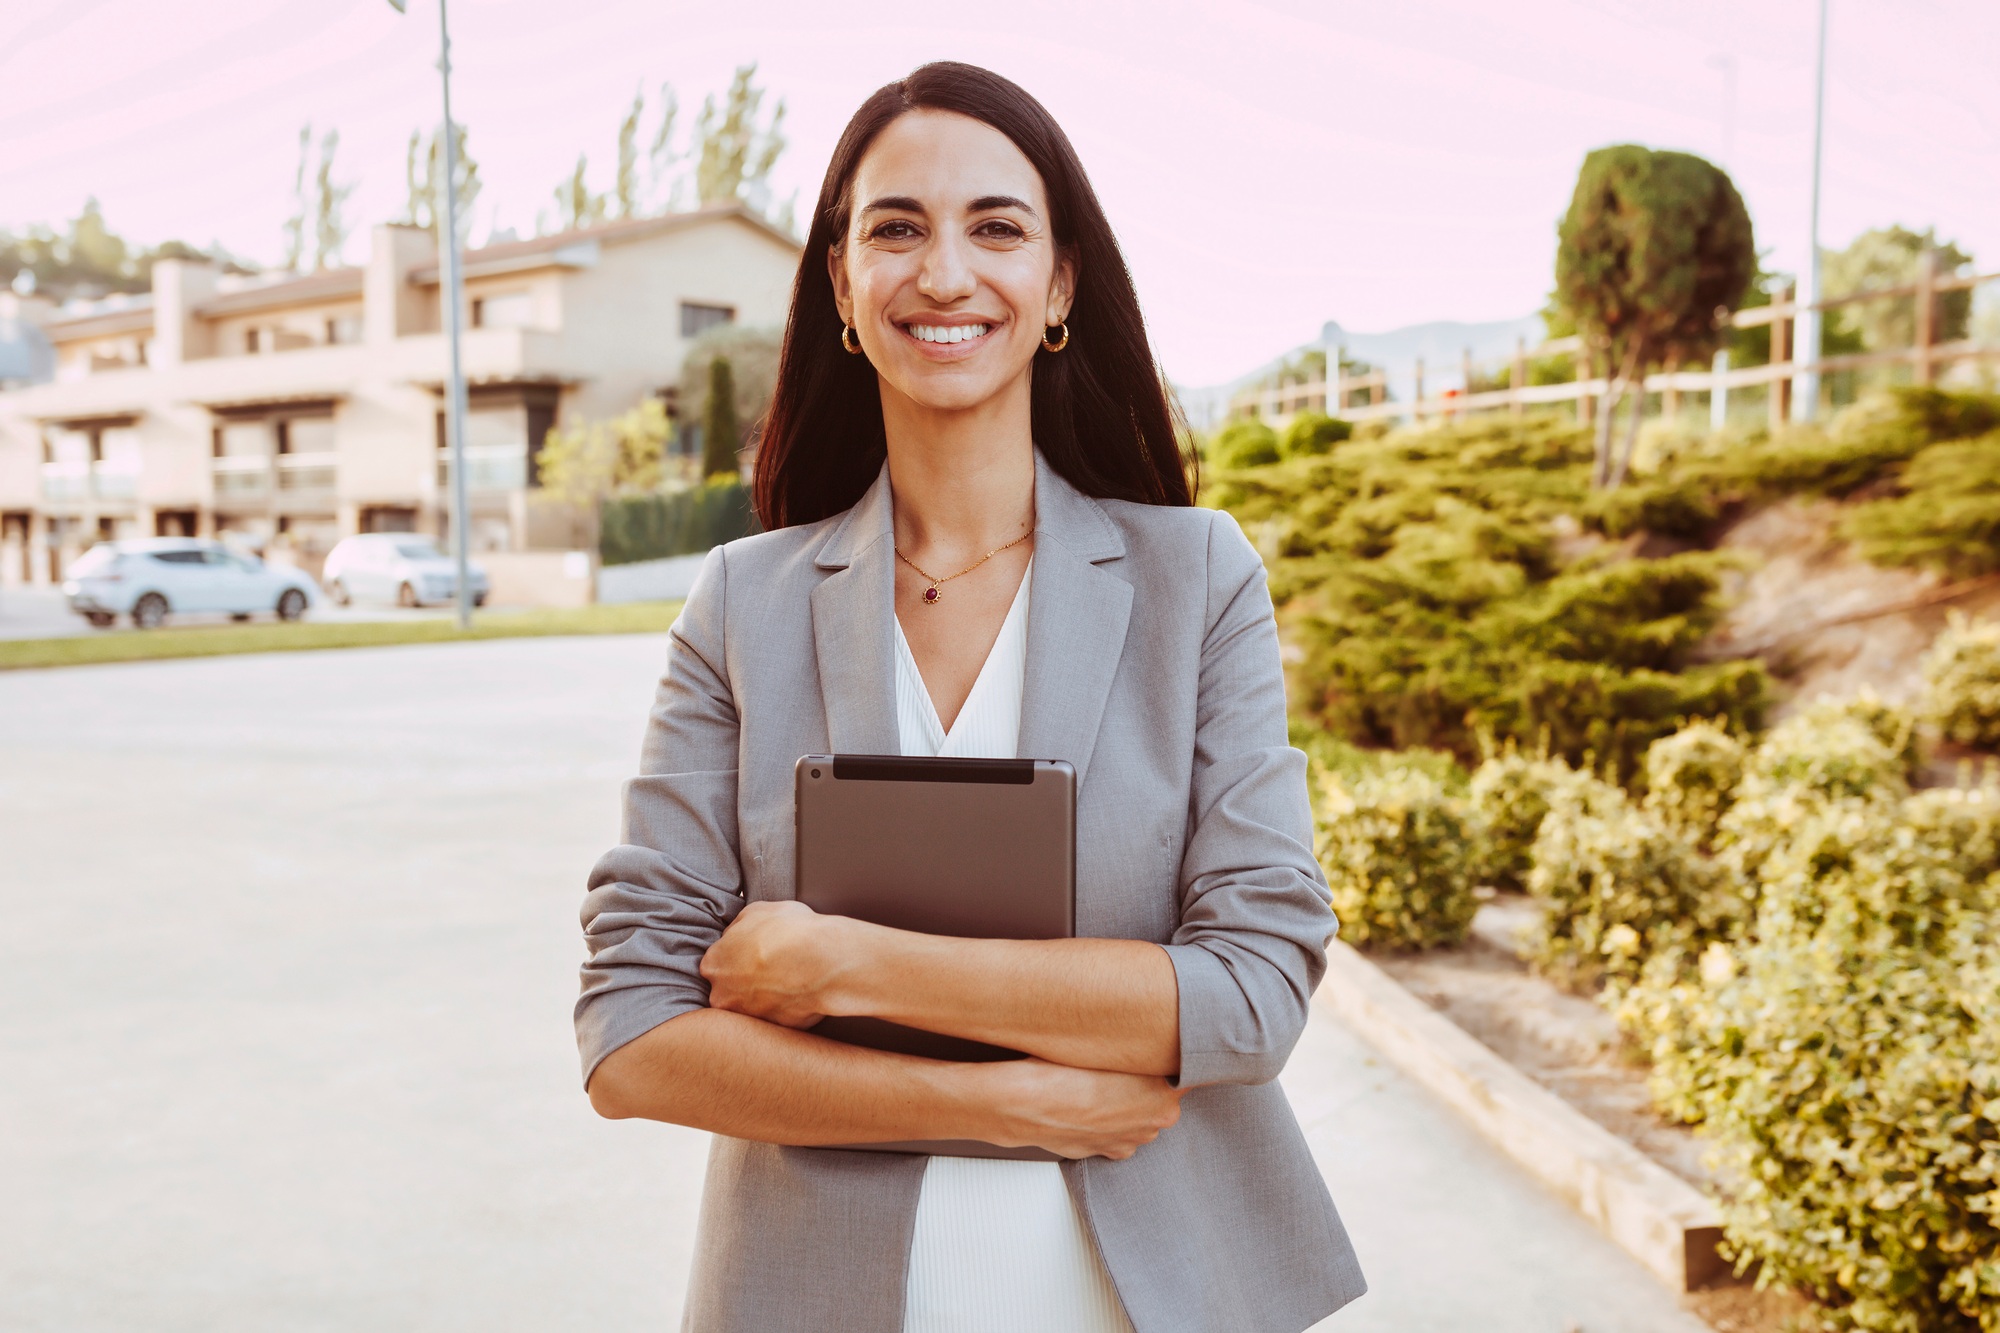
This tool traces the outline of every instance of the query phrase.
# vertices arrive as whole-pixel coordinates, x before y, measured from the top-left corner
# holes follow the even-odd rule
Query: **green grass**
[[[656,633],[665,631],[679,611],[680,602],[655,602],[570,608],[477,612],[470,632],[459,632],[454,621],[446,618],[386,622],[237,624],[107,633],[58,638],[0,641],[0,670],[57,667],[175,658],[569,635]]]

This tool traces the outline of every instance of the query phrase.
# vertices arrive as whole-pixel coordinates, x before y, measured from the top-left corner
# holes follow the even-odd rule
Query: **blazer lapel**
[[[1037,535],[1030,600],[1027,658],[1018,753],[1022,758],[1067,760],[1075,768],[1079,786],[1086,775],[1106,703],[1123,651],[1131,611],[1132,586],[1100,565],[1123,558],[1123,541],[1099,505],[1075,490],[1036,453]]]
[[[811,591],[810,601],[816,660],[831,753],[845,754],[900,754],[894,687],[892,500],[886,465],[875,483],[832,533],[814,561],[819,568],[834,571]]]

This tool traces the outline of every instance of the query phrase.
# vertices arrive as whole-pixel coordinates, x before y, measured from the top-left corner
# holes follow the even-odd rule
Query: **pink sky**
[[[1507,319],[1538,307],[1550,282],[1554,225],[1589,147],[1630,140],[1706,153],[1732,169],[1775,265],[1794,269],[1806,252],[1814,0],[1683,0],[1672,6],[1612,0],[1430,0],[1222,3],[1019,0],[1005,6],[878,7],[784,0],[725,5],[666,0],[453,0],[456,105],[488,182],[477,223],[529,230],[580,150],[590,152],[598,188],[607,187],[617,125],[635,87],[674,82],[687,112],[746,60],[787,104],[791,147],[778,168],[778,192],[810,200],[839,127],[868,91],[929,58],[981,62],[1023,83],[1051,108],[1075,141],[1121,234],[1167,370],[1183,384],[1220,382],[1317,333],[1323,319],[1368,331],[1432,319]],[[437,121],[436,0],[413,0],[406,18],[379,0],[9,0],[0,38],[0,226],[65,219],[93,192],[118,230],[142,240],[216,241],[267,262],[278,257],[299,124],[338,125],[358,222],[385,220],[401,210],[404,143],[411,128]],[[1870,225],[1931,226],[2000,268],[2000,7],[1990,0],[1833,0],[1822,239],[1837,246]],[[1734,129],[1724,129],[1725,62],[1735,69]]]

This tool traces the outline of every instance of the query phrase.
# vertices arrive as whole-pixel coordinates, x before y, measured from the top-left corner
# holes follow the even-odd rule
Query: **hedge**
[[[614,498],[603,504],[599,554],[604,565],[618,565],[699,552],[757,531],[747,489],[732,475],[681,492]]]
[[[1478,905],[1473,889],[1470,854],[1474,838],[1469,811],[1433,777],[1412,769],[1364,775],[1348,786],[1329,773],[1322,779],[1317,852],[1330,887],[1341,939],[1358,946],[1412,949],[1456,944],[1464,941]]]

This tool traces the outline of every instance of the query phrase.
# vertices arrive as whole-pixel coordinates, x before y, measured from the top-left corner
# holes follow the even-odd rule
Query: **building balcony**
[[[98,462],[56,461],[41,464],[41,495],[45,503],[56,508],[75,508],[97,503],[130,506],[138,494],[138,470],[128,464]]]

